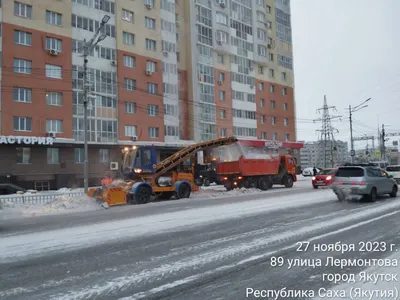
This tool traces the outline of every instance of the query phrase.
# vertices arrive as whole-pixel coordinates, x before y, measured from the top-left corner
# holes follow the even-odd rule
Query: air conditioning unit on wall
[[[118,162],[110,162],[110,170],[114,170],[112,171],[117,170],[118,170]]]

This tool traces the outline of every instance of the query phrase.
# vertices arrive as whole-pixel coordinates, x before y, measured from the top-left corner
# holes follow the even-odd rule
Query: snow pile
[[[96,202],[96,200],[85,195],[79,196],[59,195],[61,196],[56,197],[54,201],[43,205],[37,204],[9,203],[4,204],[4,209],[7,210],[7,215],[10,217],[26,217],[39,215],[52,214],[68,213],[72,211],[76,212],[83,211],[90,211],[95,210],[102,209],[100,204]]]

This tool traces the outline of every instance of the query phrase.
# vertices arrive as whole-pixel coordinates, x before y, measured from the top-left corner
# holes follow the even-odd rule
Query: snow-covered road
[[[378,240],[399,246],[400,200],[387,198],[372,204],[347,202],[338,203],[331,190],[314,190],[310,188],[279,191],[269,194],[240,196],[212,201],[181,201],[160,203],[145,207],[130,207],[126,210],[113,210],[107,218],[103,211],[104,221],[99,222],[99,213],[84,215],[59,216],[41,222],[33,222],[32,227],[39,231],[26,230],[28,223],[14,223],[0,235],[0,299],[194,299],[246,299],[246,289],[277,291],[282,288],[302,290],[307,289],[329,288],[333,283],[322,279],[322,273],[344,273],[350,270],[325,265],[327,255],[336,258],[379,258],[389,256],[388,251],[376,252],[334,252],[296,251],[296,242],[307,241],[314,243],[354,243]],[[323,259],[323,266],[315,268],[303,266],[287,269],[288,260],[297,258]],[[272,256],[282,256],[286,266],[273,267],[270,262]],[[353,267],[352,271],[362,271],[364,267]]]

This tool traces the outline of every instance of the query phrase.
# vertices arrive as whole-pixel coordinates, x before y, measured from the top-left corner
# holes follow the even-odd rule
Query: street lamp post
[[[370,98],[369,98],[360,104],[354,107],[353,108],[350,104],[348,109],[349,111],[350,130],[351,148],[351,163],[354,164],[354,160],[355,152],[354,147],[353,128],[353,121],[352,117],[353,113],[358,111],[364,108],[368,107],[368,105],[366,103],[372,99]]]
[[[83,102],[84,106],[84,191],[87,195],[88,191],[88,130],[88,101],[90,89],[90,84],[88,78],[87,70],[88,58],[95,46],[106,38],[106,34],[101,34],[104,27],[106,23],[110,20],[110,16],[105,15],[102,20],[99,27],[96,31],[92,38],[87,42],[85,41],[83,52],[83,56],[84,62],[83,66],[84,96]]]

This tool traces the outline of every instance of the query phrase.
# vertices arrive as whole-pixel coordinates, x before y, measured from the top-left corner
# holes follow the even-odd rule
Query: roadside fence
[[[49,194],[40,194],[42,193],[34,194],[24,194],[0,195],[0,204],[25,204],[38,205],[42,205],[53,202],[57,198],[61,196],[76,197],[83,196],[85,192],[56,192]]]

